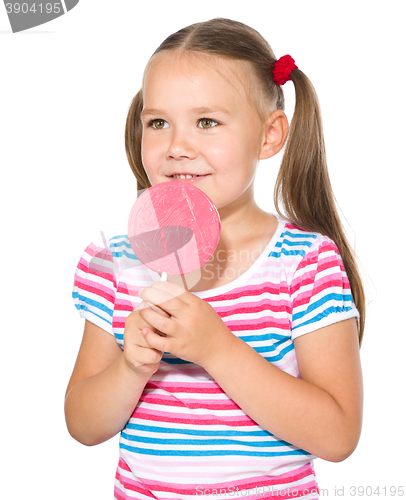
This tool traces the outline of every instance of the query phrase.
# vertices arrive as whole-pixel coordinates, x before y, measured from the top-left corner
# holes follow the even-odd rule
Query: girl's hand
[[[151,308],[141,309],[140,314],[147,323],[166,335],[160,336],[147,326],[141,330],[147,345],[160,352],[169,352],[182,359],[198,364],[204,368],[214,357],[226,349],[227,342],[234,336],[210,304],[189,292],[175,283],[159,281],[154,283],[151,287],[145,288],[138,295],[144,300],[159,307],[168,313],[171,317],[164,317]]]
[[[163,352],[148,345],[140,330],[146,327],[150,327],[140,314],[140,312],[144,307],[148,309],[153,307],[142,301],[131,314],[127,318],[125,322],[124,339],[124,358],[128,367],[137,374],[151,376],[157,371]],[[154,307],[155,313],[166,317],[170,317],[167,313]],[[155,335],[159,336],[160,332],[156,332]]]

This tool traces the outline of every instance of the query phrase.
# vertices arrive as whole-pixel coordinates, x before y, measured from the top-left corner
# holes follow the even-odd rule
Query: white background
[[[227,17],[250,24],[268,39],[277,57],[289,53],[314,84],[321,102],[331,181],[350,238],[362,264],[369,304],[364,344],[361,350],[365,388],[364,430],[357,449],[349,459],[338,464],[316,460],[320,488],[325,488],[330,498],[342,493],[351,499],[351,486],[378,487],[385,487],[405,485],[404,434],[404,361],[405,337],[403,288],[404,219],[405,113],[404,15],[401,1],[257,1],[243,2],[213,1],[198,2],[82,0],[71,12],[47,24],[13,35],[4,7],[0,4],[0,113],[2,317],[1,383],[2,405],[1,421],[2,489],[2,498],[31,498],[35,492],[45,499],[111,499],[118,454],[118,437],[91,449],[76,442],[67,432],[63,413],[64,395],[81,340],[84,323],[74,307],[71,295],[75,267],[85,246],[104,231],[107,237],[125,233],[128,215],[136,195],[136,182],[128,166],[124,146],[125,119],[132,99],[140,87],[143,69],[151,54],[166,36],[189,24],[217,17]],[[273,211],[271,195],[281,156],[261,164],[256,181],[256,198],[262,208]],[[294,102],[293,83],[285,84],[288,116],[292,114]]]

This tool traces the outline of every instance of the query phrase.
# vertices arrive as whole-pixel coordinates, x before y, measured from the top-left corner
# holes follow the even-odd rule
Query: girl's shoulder
[[[308,253],[315,250],[321,246],[329,246],[338,252],[338,248],[334,241],[326,235],[318,232],[306,230],[296,225],[290,221],[276,214],[279,223],[278,240],[275,246],[280,249],[281,253],[285,255],[303,257]]]
[[[338,248],[335,242],[326,235],[313,231],[306,230],[294,224],[288,220],[278,216],[279,226],[277,238],[271,252],[268,254],[269,264],[284,270],[288,282],[292,283],[297,277],[312,274],[317,271],[327,273],[329,268],[333,272],[345,273],[342,259]]]
[[[99,238],[97,238],[90,242],[84,250],[79,262],[84,270],[99,273],[118,274],[122,266],[127,267],[132,267],[138,263],[138,261],[131,247],[128,235],[122,234],[107,238],[103,235]]]
[[[99,326],[110,333],[114,333],[113,323],[114,309],[125,310],[132,310],[138,301],[138,288],[150,285],[153,281],[149,275],[142,271],[140,263],[133,252],[127,235],[123,234],[107,238],[103,235],[89,243],[82,253],[75,271],[72,297],[76,308],[82,317]]]

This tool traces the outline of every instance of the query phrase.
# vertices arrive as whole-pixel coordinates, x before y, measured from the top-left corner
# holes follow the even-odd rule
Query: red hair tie
[[[273,72],[273,76],[274,80],[277,85],[284,85],[287,81],[291,80],[290,75],[292,70],[298,68],[295,64],[294,59],[289,55],[285,55],[280,58],[274,65]]]

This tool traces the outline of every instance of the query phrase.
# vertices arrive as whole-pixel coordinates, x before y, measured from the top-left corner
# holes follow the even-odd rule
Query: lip
[[[170,182],[179,182],[190,183],[194,183],[198,182],[207,177],[211,175],[212,174],[206,174],[204,175],[200,175],[197,177],[186,178],[184,179],[180,178],[176,178],[169,176],[167,176]],[[186,175],[188,174],[184,174],[182,175]]]

